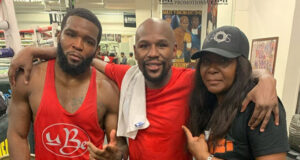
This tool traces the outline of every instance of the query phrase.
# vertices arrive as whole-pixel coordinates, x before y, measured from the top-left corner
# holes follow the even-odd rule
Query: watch
[[[206,159],[209,160],[213,160],[214,155],[212,154]]]

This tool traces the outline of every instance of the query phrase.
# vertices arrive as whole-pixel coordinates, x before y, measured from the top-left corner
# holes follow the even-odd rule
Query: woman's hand
[[[193,156],[198,160],[206,160],[210,155],[210,153],[208,151],[208,146],[205,140],[205,138],[204,134],[202,134],[198,137],[193,137],[192,133],[190,131],[186,126],[182,126],[183,129],[186,135],[187,139],[188,149]]]

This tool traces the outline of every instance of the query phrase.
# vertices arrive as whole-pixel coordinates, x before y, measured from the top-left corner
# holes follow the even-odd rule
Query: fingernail
[[[274,124],[277,126],[280,124],[278,123]]]
[[[25,81],[25,84],[28,84],[28,81]]]
[[[260,129],[260,132],[264,132],[264,129]]]

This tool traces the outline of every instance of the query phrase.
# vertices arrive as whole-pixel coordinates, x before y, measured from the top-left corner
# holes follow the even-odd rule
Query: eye
[[[210,65],[211,61],[208,59],[204,57],[202,58],[201,59],[201,64],[204,65]]]
[[[159,43],[158,46],[159,48],[163,48],[168,46],[168,44],[164,43]]]
[[[221,57],[223,58],[220,58],[218,63],[222,65],[228,65],[232,60],[232,59]]]
[[[70,37],[75,37],[77,35],[75,33],[71,32],[65,32],[66,35]]]
[[[86,40],[86,41],[89,45],[94,46],[95,44],[96,43],[92,40]]]
[[[146,44],[140,44],[139,47],[140,48],[144,49],[148,47],[148,45]]]

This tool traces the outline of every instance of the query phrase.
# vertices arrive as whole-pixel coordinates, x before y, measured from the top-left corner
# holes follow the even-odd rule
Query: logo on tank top
[[[63,123],[57,123],[49,126],[44,129],[42,133],[42,142],[45,148],[50,152],[58,156],[60,156],[70,158],[78,157],[84,155],[87,151],[87,142],[90,141],[90,137],[88,135],[84,130],[77,126],[71,124]]]

